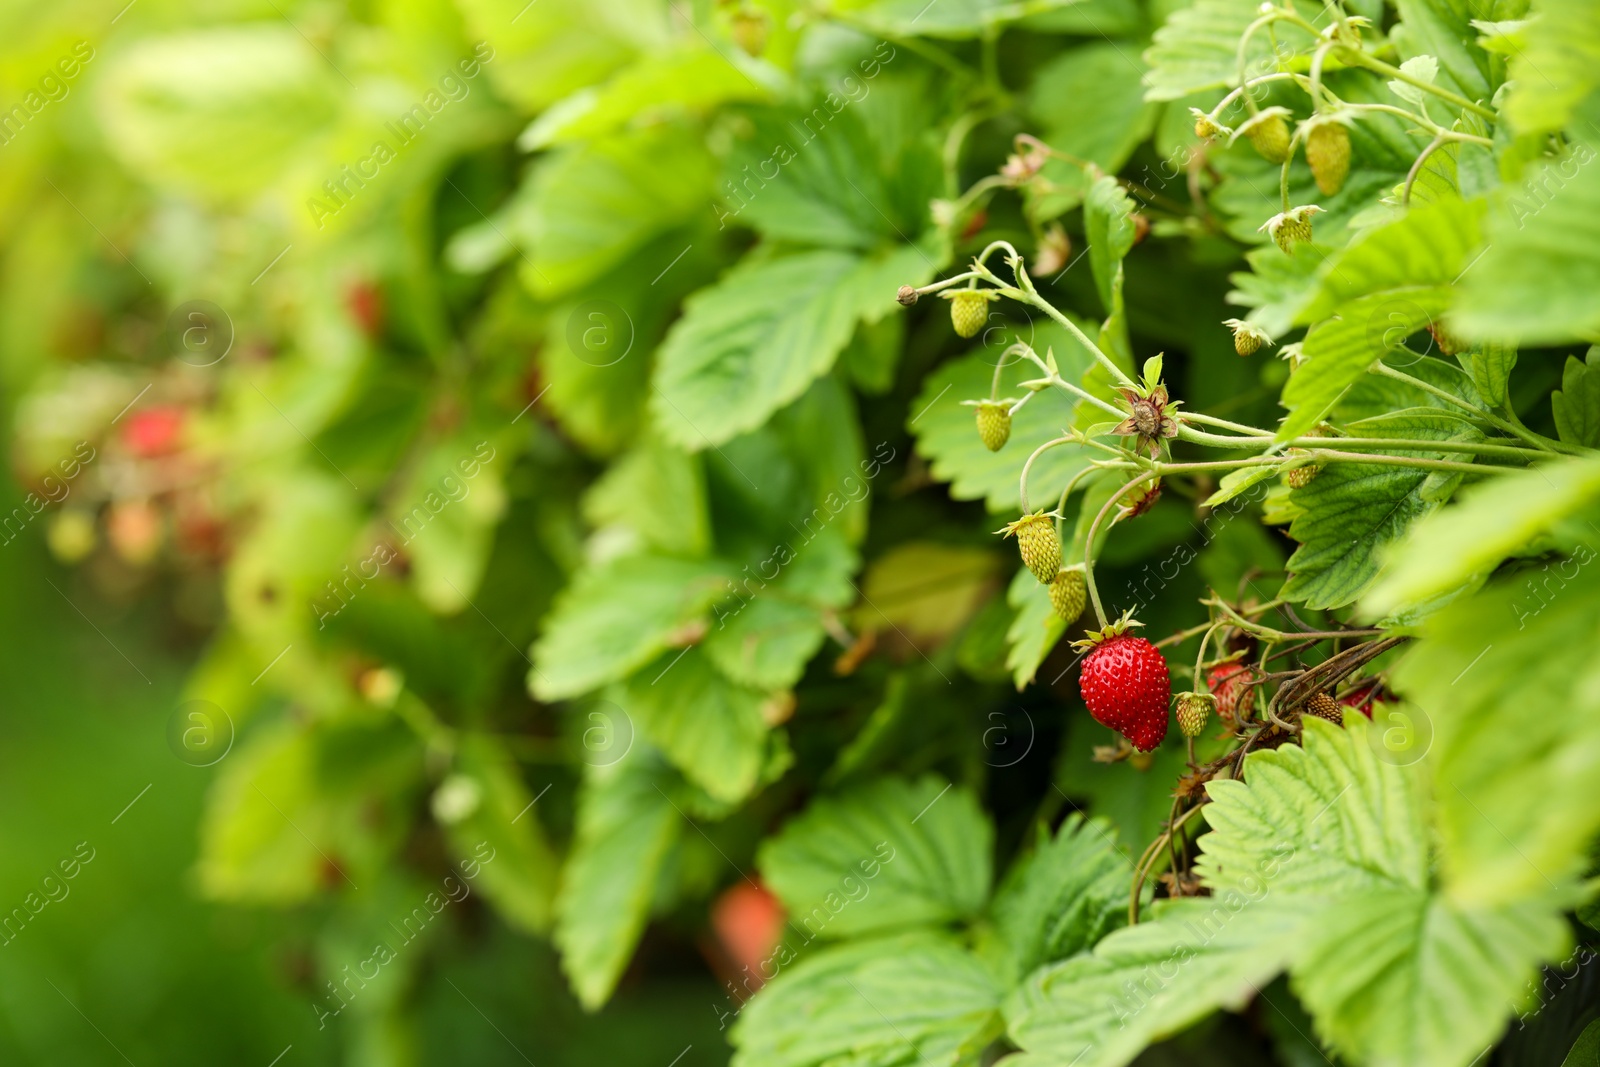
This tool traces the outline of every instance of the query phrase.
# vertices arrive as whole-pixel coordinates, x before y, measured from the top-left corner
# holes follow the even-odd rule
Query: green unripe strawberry
[[[1314,215],[1325,210],[1315,205],[1305,205],[1292,208],[1288,211],[1272,217],[1258,229],[1267,231],[1276,244],[1286,253],[1292,253],[1294,246],[1300,243],[1310,243],[1313,238],[1312,220]]]
[[[1227,319],[1223,324],[1231,329],[1236,353],[1242,357],[1251,356],[1265,344],[1270,346],[1273,342],[1266,332],[1254,324],[1238,319]]]
[[[743,52],[753,57],[759,57],[765,51],[769,34],[768,15],[759,9],[736,11],[731,20],[731,33],[735,42]]]
[[[1060,544],[1052,518],[1041,512],[1028,515],[1007,525],[1001,532],[1008,536],[1016,536],[1022,561],[1042,584],[1050,584],[1056,577],[1061,568]]]
[[[1291,134],[1286,118],[1287,108],[1270,108],[1263,111],[1240,127],[1239,131],[1248,137],[1256,151],[1265,159],[1274,164],[1281,164],[1289,157]]]
[[[1312,464],[1295,468],[1289,471],[1287,477],[1288,483],[1292,489],[1301,489],[1311,483],[1316,477],[1320,469],[1317,465]]]
[[[1213,695],[1193,692],[1186,692],[1178,695],[1176,702],[1176,717],[1182,733],[1187,737],[1194,737],[1200,734],[1207,722],[1212,709],[1218,703]]]
[[[1083,612],[1086,601],[1086,584],[1082,568],[1060,568],[1055,578],[1048,586],[1049,597],[1055,613],[1067,623],[1075,622]]]
[[[976,336],[982,329],[988,317],[987,305],[993,297],[984,291],[968,289],[944,294],[950,301],[952,324],[959,337],[968,338]]]
[[[1306,158],[1319,189],[1325,196],[1332,196],[1342,188],[1348,174],[1350,165],[1350,139],[1348,130],[1342,123],[1335,121],[1321,121],[1312,125],[1306,139]]]
[[[996,401],[981,401],[976,406],[976,422],[979,436],[986,448],[992,452],[997,452],[1008,442],[1011,426],[1011,416],[1008,404]]]

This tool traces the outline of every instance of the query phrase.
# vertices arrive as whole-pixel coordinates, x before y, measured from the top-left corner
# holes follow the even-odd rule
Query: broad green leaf
[[[1600,10],[1586,0],[1540,0],[1523,37],[1522,46],[1511,53],[1510,70],[1515,86],[1505,104],[1505,113],[1516,127],[1525,132],[1547,132],[1563,129],[1581,109],[1594,118],[1593,104],[1584,104],[1600,83]]]
[[[880,395],[889,391],[894,385],[896,371],[905,341],[905,319],[897,315],[888,315],[874,323],[863,322],[840,357],[840,364],[857,390],[865,395]]]
[[[576,832],[558,896],[554,941],[561,954],[561,965],[581,1003],[591,1011],[606,1002],[633,952],[647,920],[656,883],[668,853],[683,832],[684,819],[664,792],[638,752],[590,773],[579,795]]]
[[[1200,0],[1192,6],[1177,9],[1157,32],[1143,58],[1150,68],[1144,79],[1148,100],[1176,100],[1201,90],[1237,86],[1240,69],[1238,46],[1246,27],[1260,15],[1259,5],[1251,0]],[[1245,51],[1243,69],[1247,78],[1276,70],[1272,34],[1260,30],[1253,35]],[[1282,21],[1275,26],[1276,39],[1285,51],[1308,51],[1311,35]]]
[[[1453,327],[1468,337],[1516,337],[1524,348],[1545,342],[1561,342],[1600,333],[1600,308],[1591,297],[1600,285],[1600,167],[1595,166],[1596,150],[1589,144],[1578,140],[1564,157],[1541,168],[1520,188],[1510,188],[1489,216],[1487,251],[1462,280],[1462,299],[1452,318]]]
[[[1112,933],[1087,953],[1042,968],[1029,977],[1004,1005],[1009,1037],[1027,1053],[1005,1061],[1008,1067],[1043,1067],[1070,1064],[1080,1067],[1123,1067],[1149,1045],[1181,1031],[1218,1008],[1241,1009],[1285,966],[1308,922],[1307,916],[1272,899],[1256,902],[1237,895],[1226,903],[1216,899],[1185,899],[1168,902],[1155,912],[1157,918]]]
[[[864,258],[841,251],[815,251],[743,263],[717,284],[692,296],[659,352],[652,412],[667,439],[693,450],[718,445],[763,423],[774,411],[800,396],[813,381],[830,369],[862,318],[875,319],[888,312],[898,285],[918,283],[935,269],[923,249],[903,245],[884,257]]]
[[[1584,361],[1570,355],[1563,370],[1562,388],[1554,392],[1551,398],[1554,420],[1561,440],[1565,443],[1590,447],[1600,446],[1600,372],[1600,346],[1591,346]]]
[[[1205,502],[1205,506],[1214,508],[1235,498],[1262,482],[1276,477],[1281,469],[1281,465],[1263,464],[1255,466],[1244,467],[1231,471],[1218,480],[1218,488]]]
[[[1116,842],[1110,823],[1072,815],[1065,819],[1053,838],[1042,832],[1034,848],[1017,860],[997,890],[990,909],[1001,943],[1005,946],[1012,979],[1019,979],[1040,966],[1092,948],[1103,936],[1124,923],[1133,866]]]
[[[226,26],[146,39],[117,55],[100,86],[103,123],[111,146],[128,165],[147,177],[203,197],[242,198],[260,192],[287,170],[318,139],[329,134],[338,117],[341,83],[312,46],[290,26],[265,24]]]
[[[1280,595],[1314,609],[1340,607],[1354,602],[1378,575],[1382,549],[1402,537],[1414,522],[1437,509],[1463,475],[1436,474],[1405,466],[1339,462],[1326,465],[1311,483],[1291,493],[1294,503],[1304,511],[1290,525],[1289,534],[1301,544],[1287,563],[1291,575]],[[1450,416],[1418,411],[1398,417],[1354,423],[1346,428],[1359,436],[1398,437],[1425,440],[1481,440],[1481,434],[1470,424]],[[1463,455],[1382,449],[1382,453],[1423,458],[1461,460]]]
[[[723,592],[729,569],[722,564],[645,554],[629,556],[583,570],[557,599],[533,652],[534,664],[529,677],[530,690],[542,701],[570,698],[626,676],[675,644],[694,639],[702,633],[710,607]]]
[[[1284,255],[1276,245],[1270,244],[1248,251],[1245,257],[1251,269],[1230,274],[1228,279],[1237,287],[1226,296],[1229,303],[1253,309],[1247,318],[1274,337],[1281,337],[1299,321],[1302,309],[1321,289],[1320,268],[1332,259],[1327,250],[1321,249],[1322,255]]]
[[[764,880],[786,905],[791,923],[806,937],[839,938],[892,929],[947,922],[972,916],[982,907],[990,889],[992,828],[972,793],[930,776],[914,780],[887,778],[817,800],[760,846],[758,861]]]
[[[1585,849],[1600,825],[1600,809],[1588,801],[1591,783],[1600,772],[1600,620],[1593,608],[1600,586],[1593,562],[1597,535],[1586,529],[1588,544],[1579,543],[1568,560],[1496,582],[1473,596],[1456,601],[1424,622],[1421,638],[1395,670],[1394,682],[1433,732],[1429,758],[1436,771],[1442,883],[1452,898],[1468,903],[1506,903],[1561,887],[1587,863]]]
[[[1020,507],[1019,472],[1028,455],[1045,442],[1063,435],[1073,425],[1073,400],[1054,388],[1037,394],[1013,417],[1010,439],[999,452],[989,452],[978,436],[973,409],[961,401],[987,399],[1000,352],[1019,335],[1042,352],[1052,349],[1064,380],[1077,381],[1090,366],[1089,352],[1059,329],[1041,327],[1031,335],[1029,323],[1015,328],[1009,320],[1002,336],[981,350],[947,362],[926,376],[919,395],[910,403],[907,427],[916,439],[916,452],[929,461],[934,478],[950,483],[949,494],[956,500],[983,499],[990,511],[1008,512]],[[1090,457],[1081,447],[1065,444],[1043,453],[1033,464],[1029,478],[1030,504],[1037,508],[1052,503],[1074,474],[1086,466]],[[1019,383],[1041,376],[1037,365],[1014,357],[1000,371],[998,397],[1020,399],[1025,394]]]
[[[543,162],[510,215],[512,237],[528,243],[530,259],[523,262],[523,280],[534,293],[542,297],[559,296],[600,277],[661,232],[684,223],[695,211],[704,211],[712,190],[712,160],[691,132],[671,125],[659,125],[640,130],[619,133],[595,142],[562,149]]]
[[[1328,258],[1321,267],[1319,292],[1296,316],[1300,324],[1315,323],[1336,313],[1357,299],[1420,286],[1450,286],[1481,249],[1484,204],[1447,200],[1412,209],[1399,219],[1366,232],[1339,253]]]
[[[780,947],[775,963],[780,973],[745,1006],[731,1034],[734,1067],[892,1067],[913,1063],[930,1067],[976,1067],[984,1048],[1002,1031],[998,1010],[1002,991],[996,978],[954,938],[935,932],[920,932],[830,947],[795,963],[789,946]]]
[[[617,131],[642,116],[683,111],[698,113],[730,101],[764,99],[768,90],[718,52],[707,47],[692,47],[681,50],[645,56],[600,86],[588,86],[553,104],[528,126],[518,140],[518,147],[531,152],[562,144],[598,138]]]
[[[1157,109],[1144,101],[1141,79],[1146,69],[1131,46],[1104,41],[1072,48],[1038,70],[1029,95],[1029,109],[1042,128],[1041,138],[1057,150],[1092,162],[1110,174],[1120,170],[1138,144],[1150,135]],[[1062,161],[1051,161],[1043,172],[1048,192],[1026,186],[1030,212],[1037,220],[1055,217],[1078,205],[1091,183],[1082,167]]]
[[[912,641],[942,642],[964,626],[998,584],[999,559],[993,550],[923,541],[904,541],[870,564],[862,582],[862,603],[857,609],[856,625],[862,629],[882,630],[888,628]]]
[[[652,438],[644,440],[609,467],[589,489],[583,500],[584,519],[598,527],[613,527],[626,532],[629,542],[671,554],[703,557],[711,548],[711,531],[702,458]]]
[[[1124,275],[1123,260],[1134,244],[1135,228],[1131,217],[1136,207],[1115,177],[1105,175],[1096,179],[1090,187],[1085,200],[1084,221],[1091,265],[1102,305],[1107,314],[1099,335],[1100,347],[1119,358],[1125,367],[1134,359],[1128,337],[1123,295]]]
[[[1458,357],[1471,376],[1475,387],[1486,404],[1493,408],[1506,409],[1510,404],[1508,387],[1511,372],[1517,361],[1517,350],[1515,345],[1497,342],[1488,342],[1475,346],[1467,353]]]
[[[749,794],[761,769],[768,727],[761,710],[768,694],[727,679],[704,652],[694,648],[663,655],[628,680],[615,699],[637,727],[691,781],[719,801],[739,801]]]
[[[1005,663],[1019,692],[1033,681],[1040,665],[1066,631],[1068,623],[1055,613],[1046,587],[1024,566],[1016,572],[1007,590],[1007,602],[1015,613],[1006,636],[1009,648]]]
[[[536,798],[523,781],[515,763],[502,744],[489,736],[475,734],[464,737],[457,751],[455,771],[476,788],[476,802],[468,813],[444,827],[457,861],[475,860],[481,864],[478,886],[510,926],[530,934],[546,934],[552,917],[558,870],[557,856],[545,838],[534,802]]]
[[[1502,475],[1469,488],[1458,505],[1435,513],[1419,522],[1390,554],[1382,582],[1363,599],[1364,611],[1377,618],[1445,593],[1493,570],[1502,560],[1543,539],[1553,528],[1600,500],[1600,457],[1544,463],[1523,472]]]
[[[1354,300],[1340,307],[1337,317],[1322,322],[1310,330],[1304,344],[1305,362],[1296,369],[1283,391],[1282,404],[1292,411],[1277,431],[1276,440],[1282,443],[1311,431],[1338,402],[1344,391],[1361,379],[1373,362],[1437,319],[1455,298],[1448,287],[1425,286],[1381,291]]]
[[[723,226],[735,219],[774,239],[814,245],[867,250],[884,243],[915,240],[929,226],[929,203],[939,193],[937,149],[926,140],[926,130],[877,129],[871,124],[872,114],[838,93],[830,93],[808,110],[793,108],[757,110],[751,116],[751,134],[738,142],[728,161],[719,192],[728,209],[719,217]]]
[[[1559,1067],[1590,1067],[1600,1062],[1600,1018],[1587,1024]]]

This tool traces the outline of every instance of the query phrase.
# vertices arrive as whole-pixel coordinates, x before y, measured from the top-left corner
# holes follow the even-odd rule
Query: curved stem
[[[1499,122],[1499,116],[1493,111],[1424,79],[1418,78],[1365,52],[1343,49],[1346,54],[1338,58],[1351,65],[1362,66],[1370,70],[1400,81],[1437,97],[1459,108],[1470,111],[1491,122]]]
[[[1129,925],[1136,925],[1139,920],[1138,911],[1139,898],[1145,878],[1153,872],[1156,859],[1160,854],[1160,850],[1172,840],[1173,836],[1190,818],[1204,807],[1206,802],[1202,801],[1179,816],[1152,844],[1141,857],[1140,865],[1136,870],[1132,887],[1129,911]]]
[[[1039,455],[1052,448],[1062,444],[1072,442],[1075,438],[1070,434],[1046,442],[1037,447],[1029,456],[1024,465],[1021,472],[1019,488],[1020,503],[1024,515],[1032,514],[1028,504],[1027,485],[1028,475],[1032,465]]]
[[[1056,526],[1058,542],[1063,540],[1062,535],[1064,524],[1064,509],[1071,494],[1082,479],[1100,469],[1093,466],[1086,466],[1073,475],[1063,490],[1056,509]]]
[[[1419,155],[1408,172],[1403,188],[1401,202],[1401,207],[1408,207],[1412,189],[1416,179],[1423,165],[1432,153],[1445,143],[1444,139],[1436,135],[1428,145]]]
[[[1108,510],[1131,489],[1159,476],[1155,471],[1148,471],[1133,478],[1107,499],[1091,524],[1086,535],[1083,554],[1085,569],[1086,586],[1098,620],[1102,630],[1108,622],[1099,597],[1094,577],[1093,550],[1096,533]]]

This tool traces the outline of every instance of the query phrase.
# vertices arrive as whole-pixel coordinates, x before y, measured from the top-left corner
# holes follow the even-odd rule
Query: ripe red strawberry
[[[130,453],[140,458],[150,458],[172,452],[178,448],[185,421],[185,410],[179,405],[153,405],[130,413],[121,430],[122,441]]]
[[[1373,715],[1374,701],[1383,699],[1384,689],[1380,678],[1371,678],[1358,684],[1338,698],[1339,704],[1358,710],[1370,719]]]
[[[1220,718],[1230,726],[1250,717],[1255,703],[1255,687],[1248,684],[1257,676],[1256,668],[1237,662],[1228,662],[1214,667],[1207,673],[1207,687],[1217,699],[1217,711]]]
[[[1123,632],[1129,623],[1114,624],[1089,638],[1092,649],[1084,660],[1080,676],[1080,690],[1092,717],[1126,737],[1138,751],[1147,752],[1158,746],[1166,735],[1171,692],[1168,668],[1160,652],[1149,641]]]

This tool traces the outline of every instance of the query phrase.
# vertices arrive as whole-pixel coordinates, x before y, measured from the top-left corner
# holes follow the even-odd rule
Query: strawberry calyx
[[[1084,638],[1073,642],[1071,646],[1074,651],[1087,651],[1111,639],[1122,636],[1133,628],[1143,627],[1144,624],[1131,617],[1131,613],[1125,613],[1122,617],[1099,630],[1086,630]]]

